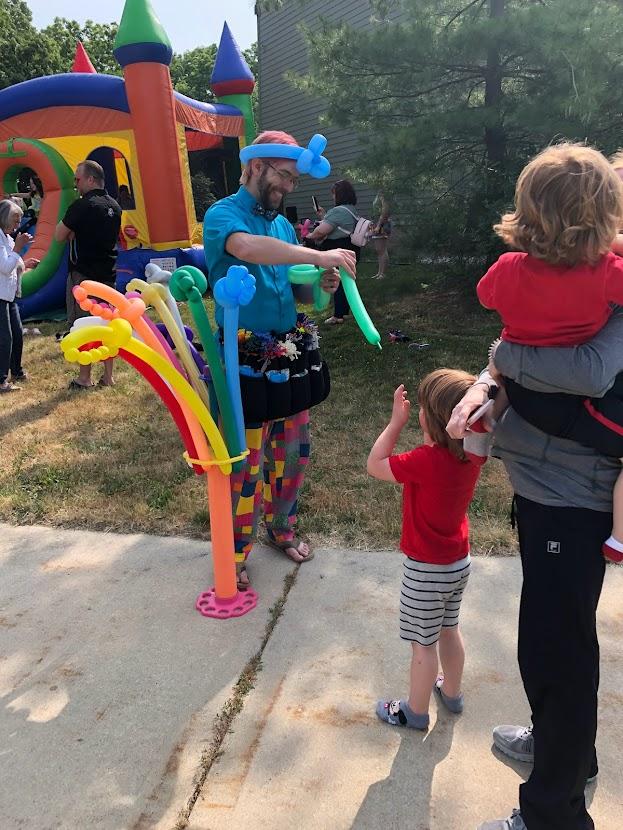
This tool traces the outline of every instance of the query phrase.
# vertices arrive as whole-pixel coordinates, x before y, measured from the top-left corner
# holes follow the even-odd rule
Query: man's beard
[[[259,202],[264,209],[268,211],[278,210],[282,203],[284,195],[277,187],[267,182],[267,174],[265,170],[261,174],[258,183]]]

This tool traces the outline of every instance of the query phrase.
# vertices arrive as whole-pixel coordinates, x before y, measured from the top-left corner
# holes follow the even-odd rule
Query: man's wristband
[[[498,388],[496,384],[491,384],[487,381],[481,380],[477,380],[473,385],[472,383],[472,388],[476,386],[481,385],[486,386],[487,390],[487,397],[490,399],[494,399],[498,392]]]
[[[491,387],[491,385],[488,381],[484,380],[477,380],[472,384],[472,388],[477,387],[475,386],[481,385],[485,386],[488,391]]]

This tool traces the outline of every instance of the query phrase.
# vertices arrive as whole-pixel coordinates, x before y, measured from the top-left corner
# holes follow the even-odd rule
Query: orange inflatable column
[[[137,153],[137,159],[145,201],[150,245],[160,248],[186,246],[190,244],[190,228],[182,179],[182,168],[176,128],[175,103],[169,69],[172,51],[168,38],[147,0],[127,0],[115,42],[114,54],[124,71],[125,87],[132,120]]]

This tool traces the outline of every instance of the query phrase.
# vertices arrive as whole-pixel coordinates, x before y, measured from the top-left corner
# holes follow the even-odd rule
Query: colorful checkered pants
[[[250,452],[245,467],[239,472],[231,475],[232,502],[234,522],[235,557],[237,562],[246,561],[256,537],[258,522],[263,501],[265,523],[268,532],[279,543],[293,539],[297,513],[298,496],[303,483],[305,470],[309,460],[310,448],[309,411],[304,411],[286,419],[268,422],[246,429],[246,441]]]

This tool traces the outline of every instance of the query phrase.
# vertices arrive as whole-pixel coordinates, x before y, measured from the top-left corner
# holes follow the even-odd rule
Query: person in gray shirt
[[[496,424],[492,454],[504,462],[515,494],[513,511],[517,521],[523,576],[518,639],[518,657],[522,680],[532,712],[532,727],[501,726],[494,729],[494,744],[512,758],[535,764],[529,780],[520,786],[520,807],[507,819],[484,823],[478,830],[593,830],[594,824],[585,807],[584,786],[598,774],[595,747],[599,674],[599,649],[596,627],[596,612],[605,572],[602,542],[609,536],[612,518],[612,491],[620,471],[620,462],[570,440],[546,435],[508,408]],[[495,350],[495,365],[501,374],[534,391],[601,397],[613,386],[618,373],[623,370],[623,310],[617,308],[604,328],[590,342],[580,346],[535,348],[502,341]],[[452,437],[464,437],[468,415],[485,401],[494,379],[485,371],[455,409],[447,428]]]

